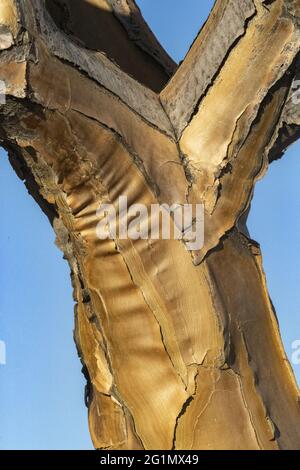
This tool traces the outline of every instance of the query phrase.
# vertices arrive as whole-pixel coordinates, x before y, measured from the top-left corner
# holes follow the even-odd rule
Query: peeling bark
[[[299,108],[292,99],[293,85],[299,76],[300,0],[242,0],[217,0],[210,16],[180,67],[176,67],[150,31],[133,0],[68,1],[64,0],[0,0],[0,78],[7,83],[6,103],[0,107],[0,143],[8,150],[12,165],[48,217],[57,235],[57,243],[70,264],[75,300],[75,339],[87,381],[86,402],[89,409],[89,426],[95,449],[295,449],[300,447],[299,391],[282,345],[275,313],[267,292],[259,245],[250,238],[245,225],[255,182],[266,171],[268,163],[282,155],[289,144],[299,136]],[[182,242],[175,240],[99,240],[96,235],[97,209],[101,201],[116,203],[120,195],[127,195],[129,203],[205,203],[205,244],[199,252],[190,253]]]

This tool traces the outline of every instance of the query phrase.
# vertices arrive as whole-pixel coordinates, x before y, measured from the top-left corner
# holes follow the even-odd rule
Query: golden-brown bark
[[[96,448],[131,449],[295,449],[300,447],[300,422],[299,391],[281,343],[277,321],[268,295],[258,244],[250,239],[245,224],[255,182],[266,171],[268,162],[280,157],[286,147],[299,136],[299,110],[291,98],[293,83],[298,74],[300,0],[217,0],[212,13],[178,70],[158,43],[144,22],[133,0],[68,1],[64,0],[0,0],[0,77],[7,85],[6,104],[0,107],[1,144],[9,151],[11,163],[49,218],[57,235],[57,241],[70,265],[76,302],[75,317],[75,339],[89,384],[87,396],[90,432]],[[96,236],[97,208],[102,201],[115,204],[121,194],[127,196],[129,203],[142,203],[149,207],[154,203],[205,203],[205,243],[201,250],[190,253],[183,242],[176,240],[101,240]]]

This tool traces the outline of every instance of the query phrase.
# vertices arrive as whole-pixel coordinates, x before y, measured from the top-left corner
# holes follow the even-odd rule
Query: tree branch
[[[161,46],[150,29],[144,21],[140,11],[133,0],[94,0],[90,1],[80,0],[46,0],[45,5],[59,28],[71,38],[83,47],[87,49],[105,53],[108,58],[113,61],[125,72],[154,91],[160,91],[163,86],[176,69],[176,65]]]

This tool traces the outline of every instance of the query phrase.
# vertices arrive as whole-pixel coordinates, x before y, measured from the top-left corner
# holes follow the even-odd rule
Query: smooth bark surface
[[[300,422],[299,391],[282,345],[275,313],[268,295],[258,244],[250,239],[245,225],[255,182],[265,173],[269,162],[282,156],[287,146],[299,137],[300,121],[299,105],[293,99],[295,81],[299,76],[300,0],[218,0],[181,66],[177,68],[150,31],[133,0],[0,0],[0,77],[7,85],[6,103],[0,107],[0,134],[2,145],[8,150],[11,163],[50,220],[57,235],[57,241],[70,265],[75,299],[75,339],[88,383],[86,395],[91,435],[96,448],[115,449],[300,449]],[[191,254],[179,240],[100,240],[96,234],[97,219],[96,210],[101,202],[116,203],[120,195],[128,196],[128,203],[143,203],[148,207],[155,203],[205,203],[205,242],[202,249]]]

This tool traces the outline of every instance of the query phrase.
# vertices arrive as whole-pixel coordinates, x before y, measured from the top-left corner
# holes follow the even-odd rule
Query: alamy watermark
[[[6,365],[6,343],[4,341],[0,340],[0,365]]]
[[[291,361],[293,365],[300,365],[300,339],[298,339],[293,341],[292,346],[293,352],[291,357]]]
[[[5,81],[1,80],[0,81],[0,105],[2,105],[6,104],[6,99],[7,89]]]
[[[204,208],[203,204],[174,204],[170,206],[166,204],[152,204],[149,209],[145,204],[136,204],[128,205],[128,200],[126,196],[120,196],[116,205],[107,203],[102,203],[97,210],[97,216],[99,219],[96,230],[98,238],[102,240],[109,239],[118,239],[122,240],[127,239],[135,240],[142,239],[159,240],[157,239],[168,240],[173,239],[178,240],[182,240],[185,244],[188,250],[199,250],[203,247],[204,241]]]
[[[293,84],[292,85],[292,90],[291,97],[292,103],[296,105],[299,104],[300,104],[300,80],[294,80]]]

